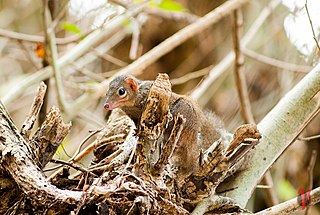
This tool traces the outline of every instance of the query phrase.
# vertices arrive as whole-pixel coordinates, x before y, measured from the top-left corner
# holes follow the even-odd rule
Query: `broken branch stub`
[[[158,173],[162,171],[164,167],[168,162],[173,153],[176,146],[176,144],[181,134],[181,132],[183,128],[186,121],[186,119],[180,114],[178,114],[174,119],[174,125],[172,129],[171,133],[167,141],[162,145],[161,152],[159,158],[154,166],[154,170]]]
[[[36,95],[33,102],[29,113],[24,123],[22,124],[21,133],[24,137],[24,138],[28,139],[30,134],[31,129],[32,129],[35,122],[42,106],[47,87],[44,83],[45,82],[41,82]]]
[[[151,140],[155,140],[160,137],[164,130],[165,125],[171,120],[169,109],[169,105],[171,94],[171,84],[169,78],[167,74],[161,73],[157,77],[150,89],[149,93],[144,109],[141,116],[140,125],[139,130],[140,128],[140,133],[147,137],[147,138]]]
[[[30,145],[25,141],[9,116],[1,102],[0,103],[0,138],[1,168],[8,172],[13,180],[17,183],[19,187],[28,198],[35,202],[34,206],[36,205],[42,207],[46,205],[52,205],[52,207],[57,206],[75,204],[80,202],[83,193],[79,192],[59,189],[48,182],[45,176],[41,171],[34,159],[34,152]]]
[[[71,123],[65,124],[62,119],[59,109],[56,107],[52,107],[46,116],[45,120],[41,126],[37,131],[32,138],[31,142],[36,144],[32,144],[35,148],[33,149],[35,152],[40,164],[40,167],[43,168],[49,161],[53,156],[59,146],[70,131],[71,127]]]
[[[169,78],[167,74],[161,73],[157,77],[150,89],[144,109],[141,116],[138,133],[139,138],[139,142],[137,146],[137,161],[135,166],[143,172],[153,172],[153,167],[159,158],[161,149],[161,142],[164,140],[162,135],[164,131],[166,126],[169,122],[171,120],[171,116],[169,108],[169,104],[171,96],[171,84]]]

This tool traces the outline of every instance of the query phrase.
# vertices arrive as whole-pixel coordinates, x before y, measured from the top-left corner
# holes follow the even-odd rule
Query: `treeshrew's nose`
[[[105,111],[106,110],[110,110],[110,106],[109,103],[105,103],[104,106]]]

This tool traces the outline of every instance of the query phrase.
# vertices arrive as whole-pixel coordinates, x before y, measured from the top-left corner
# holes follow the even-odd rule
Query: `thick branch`
[[[40,163],[40,167],[43,168],[48,162],[52,157],[63,140],[70,131],[71,127],[71,123],[65,124],[62,119],[59,109],[55,107],[52,107],[46,116],[46,118],[40,129],[34,135],[31,142],[36,144],[34,144],[36,148],[32,149],[36,152],[36,157],[38,158]]]
[[[307,121],[314,116],[318,109],[318,99],[315,98],[320,89],[320,63],[315,68],[298,83],[268,114],[258,125],[259,130],[263,136],[260,143],[254,150],[250,152],[251,156],[251,162],[246,163],[244,167],[244,171],[240,172],[237,178],[231,183],[230,187],[237,187],[237,189],[231,191],[226,195],[233,198],[244,207],[262,176],[270,167],[302,130],[306,124]]]
[[[49,183],[32,158],[32,151],[28,145],[19,133],[18,129],[16,128],[1,102],[0,105],[0,150],[2,158],[1,161],[1,167],[10,173],[12,178],[19,186],[21,190],[31,198],[41,204],[46,204],[50,205],[53,203],[60,203],[67,204],[80,202],[82,194],[82,192],[71,191],[65,190],[61,190]]]

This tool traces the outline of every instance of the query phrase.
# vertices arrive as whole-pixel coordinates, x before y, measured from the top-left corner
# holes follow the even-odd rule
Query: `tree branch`
[[[209,73],[208,77],[192,92],[191,97],[196,100],[197,100],[199,104],[204,105],[205,105],[212,96],[212,94],[211,93],[207,93],[213,85],[213,82],[231,66],[235,59],[235,56],[233,52],[230,52],[224,59],[220,61],[220,63],[215,66]],[[246,47],[248,44],[253,38],[267,18],[272,12],[279,4],[282,1],[278,0],[272,0],[266,8],[262,10],[260,14],[256,19],[254,23],[253,23],[248,31],[244,36],[241,41],[242,47]]]
[[[299,203],[298,198],[294,198],[292,199],[264,210],[254,214],[257,215],[284,215],[291,214],[296,211],[301,210],[301,206]],[[310,192],[310,197],[311,201],[309,205],[305,205],[305,206],[309,206],[314,205],[320,202],[320,187],[318,187]]]
[[[19,133],[2,103],[0,103],[0,151],[2,156],[1,163],[1,168],[2,168],[9,172],[12,178],[18,185],[21,190],[31,198],[41,204],[46,204],[50,205],[53,203],[67,204],[80,202],[83,193],[79,192],[59,189],[51,184],[46,180],[45,175],[40,170],[33,158],[34,151],[32,150]]]
[[[201,32],[231,13],[236,9],[239,8],[249,1],[247,0],[230,0],[221,5],[210,12],[203,17],[199,18],[198,20],[182,29],[155,47],[128,66],[120,71],[121,74],[128,73],[135,75],[141,74],[143,70],[156,61],[161,57],[169,52],[184,42],[197,34],[201,33]]]
[[[241,206],[245,206],[252,193],[264,174],[289,145],[300,133],[306,125],[319,111],[318,101],[315,97],[320,89],[320,64],[319,64],[308,74],[284,97],[278,103],[258,125],[259,130],[263,136],[256,148],[250,152],[250,158],[251,162],[246,163],[243,168],[244,169],[229,186],[238,188],[227,193],[227,196],[236,200]]]
[[[245,123],[255,124],[254,116],[252,112],[248,89],[246,81],[246,77],[244,65],[244,59],[243,52],[240,39],[241,35],[241,32],[243,24],[243,17],[242,13],[240,9],[239,9],[234,12],[234,32],[233,30],[235,57],[235,73],[234,71],[235,76],[237,89],[240,101],[241,112]],[[267,202],[273,205],[278,204],[279,201],[274,190],[272,186],[272,179],[271,174],[268,170],[264,176],[262,180],[264,184],[270,187],[266,192]]]
[[[244,55],[247,57],[257,61],[283,70],[287,70],[295,72],[303,73],[307,73],[313,68],[309,66],[299,65],[298,65],[286,62],[276,59],[260,54],[247,48],[244,48],[243,51]]]
[[[137,7],[129,10],[125,13],[116,17],[106,24],[107,28],[99,28],[95,30],[63,56],[58,59],[56,63],[58,67],[63,67],[74,62],[77,59],[87,52],[95,45],[99,42],[106,37],[111,35],[115,33],[115,31],[119,29],[126,20],[132,16],[136,15],[141,10],[144,5],[140,5]],[[5,104],[17,98],[20,94],[24,92],[26,88],[36,83],[46,79],[52,75],[52,67],[46,67],[33,74],[28,76],[18,84],[3,97],[2,100]]]
[[[66,100],[63,88],[62,79],[60,68],[61,67],[57,64],[58,54],[55,35],[54,28],[49,28],[50,25],[51,27],[52,21],[50,11],[48,7],[48,1],[44,0],[43,1],[43,7],[44,13],[43,20],[45,24],[45,29],[44,29],[47,41],[49,48],[46,50],[50,50],[50,62],[54,75],[57,92],[58,98],[58,103],[60,107],[61,110],[67,113],[68,111],[67,105],[68,105]]]

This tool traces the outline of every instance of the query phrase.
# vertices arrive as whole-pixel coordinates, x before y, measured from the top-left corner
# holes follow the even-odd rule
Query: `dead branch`
[[[30,131],[32,129],[34,124],[36,120],[36,118],[40,111],[43,103],[43,99],[44,99],[47,87],[43,82],[41,82],[39,87],[35,98],[33,102],[29,113],[26,119],[22,125],[21,132],[25,139],[29,139]]]
[[[95,156],[89,168],[80,166],[73,163],[82,157],[81,153],[71,161],[57,161],[81,171],[71,177],[67,168],[54,174],[50,179],[55,185],[50,184],[43,174],[41,169],[52,157],[57,148],[70,130],[71,124],[64,124],[58,109],[53,107],[47,115],[45,121],[31,139],[31,144],[27,144],[15,127],[9,116],[1,105],[0,131],[1,129],[0,148],[3,157],[1,167],[9,173],[9,181],[14,179],[14,184],[2,179],[4,186],[14,188],[19,192],[19,188],[24,192],[25,198],[31,200],[33,208],[41,213],[45,210],[54,210],[61,214],[72,211],[78,213],[85,211],[86,206],[91,205],[95,206],[103,204],[102,208],[112,213],[118,210],[122,213],[181,214],[188,214],[203,197],[209,195],[227,176],[234,169],[234,165],[255,145],[253,140],[258,138],[256,129],[249,126],[244,126],[236,132],[234,140],[230,146],[226,148],[229,139],[223,137],[219,143],[220,151],[215,147],[211,147],[205,152],[204,161],[201,168],[208,174],[193,174],[186,178],[179,178],[178,172],[170,162],[176,143],[180,136],[184,125],[184,117],[178,114],[173,121],[171,133],[167,141],[163,142],[163,134],[168,124],[172,119],[169,108],[169,102],[171,95],[171,87],[167,74],[160,74],[150,90],[138,129],[136,129],[132,120],[120,111],[113,111],[105,128],[101,130],[98,137],[90,146],[95,148],[94,152]],[[243,210],[229,199],[222,200],[222,196],[211,207],[215,211],[222,212],[235,211],[242,212]],[[23,197],[18,193],[16,203],[13,210],[20,208],[18,202]],[[243,141],[249,141],[253,143],[240,148]],[[86,192],[72,191],[70,189],[79,189],[86,190]],[[56,186],[64,188],[64,190],[59,190]],[[49,209],[42,206],[51,205]],[[63,209],[58,207],[65,205]],[[19,187],[15,186],[15,182]]]
[[[191,97],[195,100],[197,100],[199,104],[204,105],[206,104],[208,100],[212,97],[212,93],[206,93],[210,91],[211,86],[213,86],[213,82],[219,77],[231,66],[235,59],[235,56],[233,52],[230,52],[216,66],[212,68],[209,74],[197,88],[192,92]],[[272,0],[266,8],[264,8],[251,26],[247,33],[242,37],[241,43],[243,47],[246,47],[253,38],[267,18],[272,12],[280,3],[280,0]]]
[[[318,49],[319,52],[320,50],[320,46],[317,39],[315,34],[314,29],[311,18],[310,19],[310,15],[309,13],[307,0],[306,0],[305,4],[305,8],[307,13],[308,18],[311,28],[313,34],[313,38],[315,42]]]
[[[15,181],[23,193],[40,205],[52,205],[53,208],[55,204],[65,205],[67,206],[78,202],[81,200],[82,192],[63,190],[58,189],[47,181],[46,178],[38,166],[37,162],[33,159],[35,156],[35,150],[30,147],[19,133],[18,129],[15,126],[9,115],[5,109],[2,103],[0,103],[0,143],[0,150],[2,155],[1,168],[9,173],[11,177],[11,180]],[[53,138],[57,142],[61,142],[61,138],[54,138],[51,136],[47,136]],[[59,127],[57,127],[54,132],[62,132],[58,131]],[[42,129],[44,132],[46,129]],[[53,134],[50,131],[49,134]]]
[[[176,21],[182,21],[191,23],[197,20],[199,17],[193,14],[191,14],[187,12],[181,12],[167,11],[159,9],[155,7],[145,7],[142,12],[146,12],[148,14],[155,16],[161,17],[165,19],[170,19]],[[132,2],[131,4],[126,1],[120,0],[112,0],[111,2],[124,7],[127,8],[129,8],[133,6]]]
[[[243,51],[244,55],[247,57],[262,63],[270,65],[278,68],[283,70],[287,70],[295,72],[304,73],[308,73],[313,68],[309,66],[299,65],[298,65],[286,62],[276,59],[260,54],[247,48],[244,48]]]
[[[319,73],[320,63],[298,83],[268,114],[258,125],[258,127],[263,136],[259,145],[250,153],[252,162],[246,163],[245,168],[230,185],[232,187],[237,187],[237,190],[234,190],[227,193],[227,196],[235,199],[243,206],[244,206],[263,175],[270,166],[283,152],[293,140],[295,140],[308,123],[319,113],[319,108],[318,99],[314,97],[320,91],[320,71]]]
[[[274,206],[265,210],[264,210],[254,214],[259,215],[284,215],[291,214],[296,211],[301,210],[301,206],[298,200],[298,197],[292,199],[282,203]],[[304,207],[308,207],[312,205],[314,205],[320,202],[320,187],[318,187],[310,192],[310,201],[308,205],[304,205]]]
[[[255,123],[254,117],[251,108],[248,89],[246,81],[246,76],[244,66],[244,57],[242,51],[241,43],[240,40],[243,21],[242,13],[240,9],[234,11],[234,24],[233,37],[234,41],[235,59],[235,70],[234,72],[238,94],[241,106],[241,111],[243,118],[245,121],[245,123]]]
[[[45,42],[45,40],[44,36],[37,35],[33,35],[15,32],[4,29],[0,29],[0,36],[12,39],[35,43],[41,43]],[[72,35],[68,37],[62,38],[57,38],[57,44],[62,45],[67,45],[65,44],[76,42],[80,40],[87,35],[93,31],[93,30],[90,29],[78,35],[79,34]]]
[[[179,45],[186,41],[188,39],[208,28],[208,27],[217,22],[222,18],[228,15],[248,2],[248,0],[233,0],[224,3],[196,21],[182,29],[142,56],[125,68],[118,72],[122,74],[129,73],[135,75],[141,74],[144,69],[153,63],[161,57],[169,52]]]

